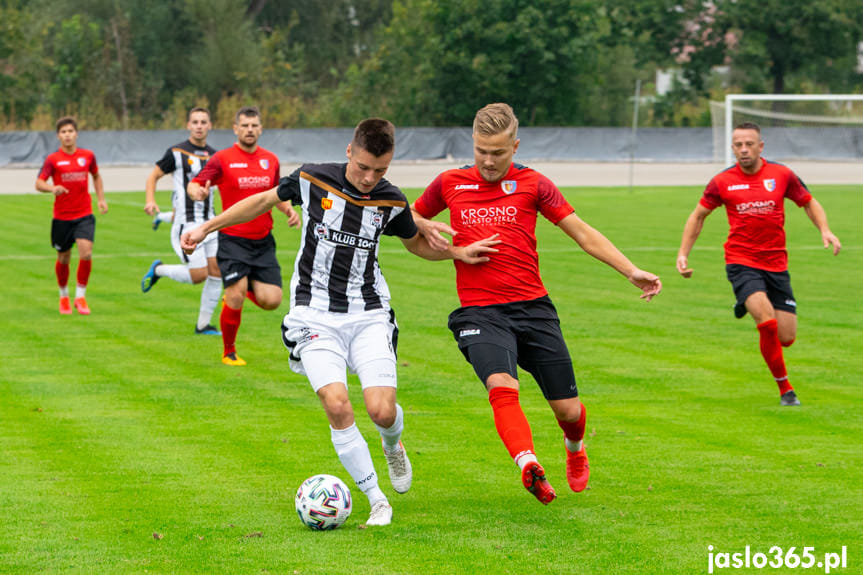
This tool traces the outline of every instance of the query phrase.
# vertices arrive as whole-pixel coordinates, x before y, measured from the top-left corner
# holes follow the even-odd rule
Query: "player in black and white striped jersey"
[[[282,324],[283,341],[290,351],[291,369],[306,376],[321,401],[330,423],[332,443],[342,464],[369,499],[371,510],[367,525],[385,525],[391,523],[392,507],[380,488],[367,443],[359,431],[347,390],[347,369],[358,374],[367,411],[380,433],[393,489],[402,494],[411,487],[412,469],[401,439],[405,415],[396,401],[396,348],[398,331],[389,302],[390,294],[377,260],[380,235],[397,235],[410,252],[430,260],[457,258],[469,264],[487,261],[497,242],[493,236],[462,247],[449,246],[448,251],[435,251],[417,231],[406,198],[399,189],[383,179],[394,153],[394,127],[386,120],[372,118],[360,122],[347,149],[347,164],[306,164],[281,181],[278,188],[246,198],[182,238],[183,249],[190,250],[211,231],[251,219],[286,199],[302,206],[303,218],[302,240],[291,282],[291,309]]]
[[[172,194],[173,220],[171,235],[172,246],[183,264],[165,265],[158,259],[153,262],[141,282],[142,291],[147,293],[160,278],[167,277],[181,283],[203,284],[198,318],[195,329],[195,334],[220,335],[219,331],[210,323],[221,293],[221,280],[216,258],[218,246],[218,236],[211,233],[192,254],[186,254],[180,246],[180,238],[183,232],[198,226],[214,216],[211,194],[202,201],[195,201],[188,196],[186,189],[188,184],[203,168],[216,150],[207,144],[207,137],[211,127],[210,114],[205,108],[195,107],[188,114],[189,139],[169,148],[150,173],[146,185],[145,212],[151,215],[159,215],[160,211],[155,199],[156,181],[166,174],[172,174],[174,189]]]

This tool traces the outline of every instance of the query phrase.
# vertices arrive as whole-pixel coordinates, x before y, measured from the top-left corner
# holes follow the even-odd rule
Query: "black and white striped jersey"
[[[187,140],[168,149],[165,154],[156,164],[165,174],[172,174],[174,189],[172,196],[175,223],[202,223],[214,216],[211,193],[204,201],[194,201],[187,194],[186,189],[188,184],[201,170],[216,151],[210,146],[199,147]]]
[[[287,177],[282,178],[278,190],[279,198],[302,206],[303,224],[301,244],[296,259],[291,284],[291,306],[304,306],[336,313],[347,313],[378,309],[389,309],[390,293],[378,262],[379,241],[381,234],[412,238],[418,233],[406,197],[397,187],[383,179],[368,195],[360,192],[346,180],[346,164],[305,164]]]

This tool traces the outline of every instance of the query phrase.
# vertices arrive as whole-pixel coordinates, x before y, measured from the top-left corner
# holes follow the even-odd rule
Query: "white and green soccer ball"
[[[352,512],[352,502],[350,490],[338,477],[325,474],[319,474],[306,479],[298,488],[295,499],[295,506],[299,517],[303,524],[314,530],[329,530],[337,528],[345,522]]]

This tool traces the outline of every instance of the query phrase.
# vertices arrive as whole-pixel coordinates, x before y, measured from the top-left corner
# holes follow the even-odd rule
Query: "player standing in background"
[[[275,310],[282,302],[282,281],[280,268],[276,255],[276,244],[271,232],[273,224],[272,215],[267,211],[249,222],[228,227],[219,232],[217,259],[225,291],[220,321],[224,348],[221,362],[233,366],[243,366],[247,363],[237,355],[235,344],[241,321],[243,303],[246,297],[264,310]],[[275,187],[279,181],[280,170],[277,156],[258,145],[262,127],[259,110],[254,107],[243,107],[236,113],[233,128],[238,140],[232,147],[216,152],[194,179],[188,184],[187,193],[192,200],[203,201],[210,197],[210,185],[218,185],[223,211],[243,199]],[[293,227],[299,226],[299,216],[286,201],[275,205],[288,216],[288,223]],[[197,229],[213,230],[205,223]]]
[[[241,201],[198,229],[182,236],[184,249],[194,248],[207,232],[254,218],[282,200],[303,206],[303,233],[291,282],[291,310],[282,323],[283,340],[290,353],[291,369],[306,376],[321,402],[330,423],[332,443],[341,462],[369,501],[371,510],[367,525],[386,525],[392,521],[392,507],[378,485],[378,480],[367,444],[357,426],[347,387],[347,369],[358,374],[367,412],[380,433],[392,486],[399,494],[409,490],[412,480],[411,465],[401,439],[404,423],[403,409],[396,401],[396,353],[398,329],[390,303],[390,292],[377,261],[381,234],[398,236],[409,251],[427,259],[461,258],[468,263],[487,261],[483,253],[495,251],[493,238],[444,252],[432,249],[417,232],[404,194],[383,178],[394,154],[394,126],[384,119],[370,118],[359,123],[347,148],[348,163],[306,164],[281,181],[278,188]]]
[[[56,132],[61,145],[58,151],[47,157],[34,185],[37,191],[55,194],[51,235],[52,244],[58,253],[55,269],[60,294],[59,310],[62,315],[72,314],[69,296],[68,285],[72,245],[77,243],[79,258],[74,306],[80,315],[89,315],[90,311],[86,299],[86,291],[92,267],[92,254],[95,232],[95,218],[93,214],[91,197],[88,190],[89,174],[92,174],[99,209],[102,214],[108,213],[108,206],[104,192],[103,183],[93,152],[77,147],[78,130],[76,121],[70,117],[63,117],[56,121]],[[53,178],[53,185],[47,182],[49,178]]]
[[[183,265],[165,265],[158,259],[153,262],[141,282],[142,292],[148,292],[161,277],[167,277],[181,283],[204,284],[201,295],[199,314],[195,330],[195,334],[222,335],[210,322],[221,293],[221,281],[216,255],[218,248],[218,237],[212,234],[191,254],[187,254],[180,248],[180,238],[183,232],[201,224],[214,216],[213,197],[208,195],[203,201],[194,201],[186,191],[189,181],[199,173],[217,150],[207,144],[207,136],[212,126],[209,111],[201,107],[195,107],[189,111],[187,119],[188,139],[168,149],[149,175],[146,184],[145,212],[150,215],[160,214],[155,197],[157,181],[166,174],[173,174],[174,188],[172,198],[174,220],[171,232],[172,245]]]
[[[535,455],[531,429],[520,405],[516,364],[533,374],[564,433],[567,477],[571,489],[577,492],[586,489],[590,470],[583,441],[587,413],[580,401],[569,353],[560,328],[557,313],[540,278],[535,231],[538,212],[551,221],[589,254],[617,270],[644,293],[640,296],[648,301],[662,290],[659,278],[634,266],[606,237],[580,219],[550,179],[512,160],[520,142],[517,137],[518,121],[510,105],[495,102],[477,111],[473,126],[475,165],[443,172],[426,189],[413,205],[417,225],[433,246],[443,249],[449,243],[439,232],[453,234],[453,243],[462,246],[493,233],[500,236],[499,253],[493,254],[487,263],[471,266],[455,261],[458,296],[462,306],[450,314],[449,324],[460,349],[487,388],[498,434],[521,471],[523,485],[545,505],[557,497]],[[428,219],[449,207],[451,227]]]
[[[677,270],[687,279],[693,273],[688,264],[688,256],[701,231],[705,219],[717,206],[725,205],[730,227],[725,247],[726,272],[736,297],[734,313],[740,319],[748,312],[753,318],[759,332],[761,353],[779,388],[781,406],[798,406],[800,402],[788,379],[782,348],[792,345],[796,337],[797,324],[795,299],[791,288],[784,230],[784,199],[788,198],[804,209],[821,234],[824,247],[832,246],[834,255],[839,253],[841,246],[839,239],[830,231],[824,209],[811,195],[802,180],[787,167],[761,158],[764,146],[759,125],[747,122],[736,126],[733,132],[732,147],[737,163],[714,177],[708,184],[698,204],[686,221],[676,264]]]

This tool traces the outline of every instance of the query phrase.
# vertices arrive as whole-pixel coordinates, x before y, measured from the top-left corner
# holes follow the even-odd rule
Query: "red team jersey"
[[[531,300],[548,295],[539,274],[536,232],[537,212],[555,224],[574,211],[557,188],[548,178],[529,168],[512,164],[505,177],[496,183],[484,180],[475,166],[445,171],[434,180],[415,203],[416,210],[424,217],[431,218],[446,208],[450,209],[450,225],[457,233],[452,240],[455,246],[464,246],[497,233],[502,242],[495,247],[500,251],[491,255],[489,262],[473,265],[455,261],[457,290],[462,306],[488,305]]]
[[[762,160],[764,164],[756,174],[747,175],[736,165],[716,175],[709,183],[700,201],[701,205],[712,210],[724,204],[726,208],[730,227],[728,238],[725,244],[725,264],[738,264],[773,272],[786,271],[788,266],[784,227],[784,198],[789,198],[802,208],[813,198],[804,184],[787,166]]]
[[[280,177],[280,166],[276,155],[258,146],[254,153],[247,153],[236,144],[229,148],[216,152],[201,171],[192,181],[202,185],[209,181],[211,185],[219,187],[223,211],[246,197],[269,190],[277,185]],[[251,239],[261,239],[269,234],[273,226],[272,216],[269,211],[248,222],[228,227],[221,230],[224,234]]]
[[[38,178],[47,182],[52,176],[54,185],[63,185],[69,192],[55,196],[53,218],[60,220],[72,220],[84,217],[92,214],[92,201],[88,190],[89,174],[98,174],[98,167],[93,151],[77,148],[73,154],[69,154],[61,149],[51,154],[47,157],[39,174]]]

